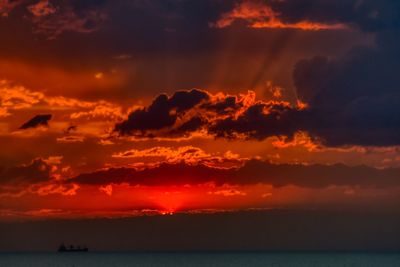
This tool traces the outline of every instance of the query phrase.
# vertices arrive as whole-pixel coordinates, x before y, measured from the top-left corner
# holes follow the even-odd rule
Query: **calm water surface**
[[[11,267],[15,266],[44,267],[87,267],[118,266],[186,266],[190,267],[195,266],[262,266],[268,267],[291,266],[309,267],[318,266],[361,267],[400,266],[400,254],[396,253],[286,253],[100,253],[90,252],[88,253],[73,253],[69,254],[51,253],[0,253],[0,266]]]

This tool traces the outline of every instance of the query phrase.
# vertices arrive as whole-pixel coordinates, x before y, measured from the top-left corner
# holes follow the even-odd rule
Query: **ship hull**
[[[63,253],[76,252],[88,252],[88,249],[69,249],[67,250],[59,250],[57,251]]]

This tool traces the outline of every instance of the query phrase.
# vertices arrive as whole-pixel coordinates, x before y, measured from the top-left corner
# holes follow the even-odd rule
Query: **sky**
[[[229,212],[240,218],[250,211],[289,210],[321,210],[327,212],[372,210],[378,212],[397,213],[400,199],[400,86],[399,64],[400,3],[396,0],[234,0],[0,0],[0,222],[58,219],[76,220],[102,218],[147,217],[180,214],[199,214],[204,215]]]

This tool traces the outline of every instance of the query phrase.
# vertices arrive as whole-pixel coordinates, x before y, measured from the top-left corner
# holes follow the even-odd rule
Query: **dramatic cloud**
[[[138,137],[151,137],[186,136],[194,132],[205,132],[216,137],[237,138],[242,137],[247,138],[264,139],[271,136],[282,135],[292,135],[298,129],[294,128],[290,120],[293,120],[290,114],[301,110],[297,107],[293,107],[287,102],[270,101],[266,102],[260,101],[256,101],[254,92],[249,91],[247,95],[232,96],[221,94],[217,94],[213,95],[205,91],[195,90],[189,91],[180,91],[169,97],[165,95],[158,96],[149,107],[137,110],[131,113],[126,121],[116,124],[115,131],[122,135],[130,135]]]
[[[105,214],[121,209],[126,214],[130,208],[158,208],[162,211],[181,205],[183,210],[200,207],[229,209],[239,207],[336,207],[360,203],[394,207],[399,195],[399,169],[388,169],[400,166],[400,82],[399,69],[400,25],[398,0],[217,0],[186,1],[176,0],[26,0],[20,1],[0,0],[0,74],[0,163],[0,208],[30,210],[39,216],[61,209],[69,212],[78,209]]]
[[[388,63],[394,70],[400,67],[393,57],[394,51],[387,53],[388,48],[380,50],[361,48],[351,51],[345,59],[332,61],[321,57],[301,61],[295,66],[294,79],[300,101],[296,106],[284,101],[257,101],[249,95],[243,96],[213,95],[204,91],[195,90],[178,92],[172,96],[159,95],[149,107],[132,112],[126,121],[116,124],[115,131],[122,135],[131,135],[137,137],[173,137],[188,136],[194,132],[232,139],[241,138],[262,140],[273,136],[292,137],[300,131],[307,132],[314,138],[328,146],[362,145],[371,146],[388,146],[400,144],[398,132],[400,131],[400,110],[398,106],[400,95],[398,91],[400,81],[395,71],[386,70]],[[375,64],[370,64],[372,59]]]
[[[252,27],[276,21],[285,25],[293,25],[305,21],[327,25],[351,25],[364,31],[374,33],[376,38],[375,46],[361,46],[355,47],[342,57],[329,57],[319,56],[298,61],[294,68],[293,77],[298,104],[268,101],[253,101],[248,105],[241,104],[237,96],[225,96],[217,101],[212,93],[186,110],[177,111],[165,105],[161,110],[161,104],[170,100],[167,96],[161,96],[146,110],[142,110],[143,117],[158,123],[157,127],[144,127],[139,121],[139,110],[131,119],[116,126],[116,131],[123,135],[131,135],[145,137],[187,136],[193,133],[231,139],[251,139],[262,140],[274,136],[291,139],[299,132],[306,132],[315,140],[326,146],[336,147],[357,145],[362,146],[396,146],[400,144],[400,111],[398,103],[400,102],[400,79],[396,70],[400,68],[398,57],[399,35],[400,31],[398,13],[394,12],[400,7],[398,1],[324,1],[307,0],[300,4],[296,1],[243,1],[235,5],[231,11],[224,14],[215,26],[224,27],[231,25],[236,19],[248,21]],[[164,117],[151,117],[149,110],[156,110],[160,108]]]
[[[285,164],[277,165],[257,160],[250,160],[240,167],[227,169],[216,168],[200,164],[196,165],[190,165],[183,163],[172,164],[164,163],[157,166],[143,169],[127,168],[113,168],[79,175],[69,181],[80,184],[97,185],[119,184],[126,183],[131,185],[156,186],[189,185],[196,185],[210,183],[220,186],[225,184],[232,185],[242,185],[269,184],[275,187],[280,187],[290,185],[309,188],[323,188],[331,186],[345,186],[381,188],[400,186],[400,181],[398,178],[400,174],[400,169],[385,169],[383,170],[365,166],[361,166],[351,167],[340,164],[332,165],[295,165]]]
[[[333,24],[329,24],[304,20],[293,22],[284,22],[280,17],[281,14],[274,10],[267,4],[260,1],[248,1],[246,0],[236,4],[234,8],[230,11],[221,15],[221,18],[216,22],[210,25],[220,28],[228,27],[236,20],[243,20],[248,22],[248,26],[252,28],[275,28],[284,29],[286,28],[291,29],[310,30],[315,31],[320,30],[345,29],[346,25],[339,23]]]
[[[287,103],[283,102],[273,102],[263,103],[259,102],[251,106],[238,116],[236,118],[230,117],[221,120],[217,120],[209,129],[210,133],[218,137],[224,137],[230,139],[241,137],[248,139],[253,139],[262,140],[268,137],[277,136],[288,136],[292,137],[296,131],[301,130],[300,114],[301,115],[303,111],[292,107]]]
[[[165,128],[172,127],[176,122],[178,118],[185,114],[188,110],[192,109],[201,102],[208,99],[210,97],[206,92],[197,90],[192,90],[190,91],[182,91],[175,93],[171,98],[164,94],[158,96],[148,108],[136,110],[130,114],[127,120],[116,125],[115,130],[122,135],[141,133],[144,133],[149,130],[159,130]]]
[[[42,115],[37,115],[22,125],[19,129],[26,130],[24,129],[35,128],[39,126],[43,126],[48,127],[48,122],[52,117],[52,115],[50,114],[44,114]]]

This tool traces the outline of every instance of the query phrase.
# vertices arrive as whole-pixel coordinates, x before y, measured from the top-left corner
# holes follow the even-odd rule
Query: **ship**
[[[71,245],[68,247],[63,244],[62,243],[58,249],[58,252],[88,252],[88,248],[86,246],[82,247],[79,246],[75,247],[72,245]]]

